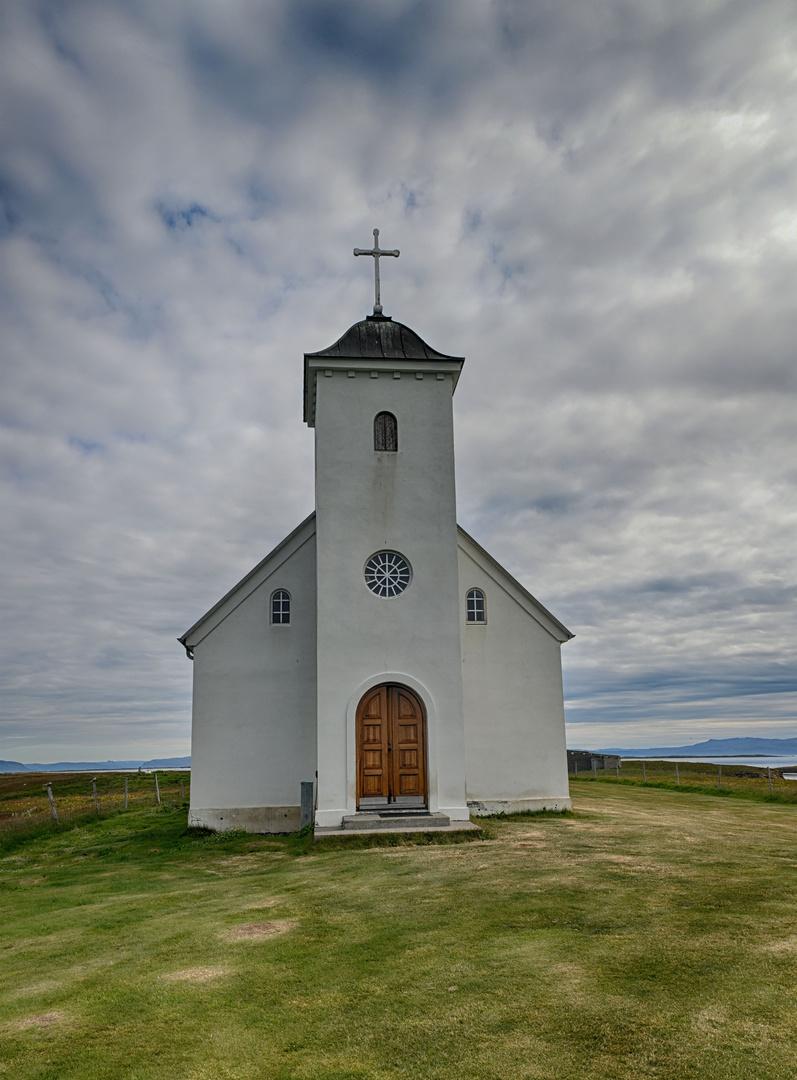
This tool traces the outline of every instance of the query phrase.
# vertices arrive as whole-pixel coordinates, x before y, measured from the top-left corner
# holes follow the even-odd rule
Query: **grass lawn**
[[[0,853],[4,834],[19,831],[30,834],[32,824],[50,825],[52,813],[45,782],[50,781],[59,821],[63,824],[96,813],[91,773],[26,773],[0,774]],[[189,796],[190,770],[157,772],[158,787],[155,772],[100,773],[95,777],[97,793],[96,808],[102,815],[124,808],[126,786],[128,808],[157,805],[157,799],[168,802],[183,801]]]
[[[783,779],[783,773],[796,773],[797,769],[780,768],[768,771],[766,767],[744,765],[697,762],[630,759],[624,759],[619,769],[597,769],[593,777],[598,781],[634,785],[645,784],[677,790],[767,801],[797,804],[797,782]],[[570,780],[583,780],[593,778],[591,770],[577,774],[571,774]]]
[[[0,1072],[16,1079],[105,1080],[260,1078],[443,1080],[690,1078],[725,1080],[791,1080],[797,1073],[797,806],[588,781],[571,783],[576,814],[488,821],[489,838],[466,842],[352,848],[330,839],[314,848],[301,839],[186,834],[186,810],[175,800],[113,814],[25,840],[17,831],[0,851]]]

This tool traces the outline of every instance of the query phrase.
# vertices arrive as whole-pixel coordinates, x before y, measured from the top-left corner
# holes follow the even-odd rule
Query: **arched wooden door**
[[[385,805],[414,807],[427,806],[426,735],[425,711],[419,698],[405,687],[393,684],[383,684],[370,689],[359,702],[356,720],[357,758],[357,808],[374,808]]]

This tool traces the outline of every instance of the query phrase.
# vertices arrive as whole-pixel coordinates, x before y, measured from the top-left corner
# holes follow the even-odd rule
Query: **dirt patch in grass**
[[[43,993],[50,993],[55,990],[59,989],[60,983],[55,980],[49,980],[40,983],[19,987],[18,989],[10,991],[9,996],[15,997],[33,995]]]
[[[284,852],[267,849],[241,854],[236,854],[225,856],[220,865],[225,873],[244,873],[263,867],[263,856],[268,856],[268,860],[286,859]]]
[[[764,951],[779,954],[793,954],[797,953],[797,935],[791,935],[791,936],[771,942],[764,946]]]
[[[227,973],[226,969],[221,967],[194,967],[165,974],[161,977],[167,981],[183,981],[204,983],[220,977]]]
[[[295,924],[295,920],[281,919],[240,925],[232,929],[226,936],[235,941],[245,940],[250,941],[258,941],[288,932]]]
[[[726,1013],[715,1006],[710,1006],[699,1011],[692,1021],[692,1027],[695,1032],[710,1039],[712,1035],[720,1033],[728,1024],[728,1018]]]
[[[15,1022],[12,1026],[19,1030],[23,1030],[33,1028],[44,1029],[63,1022],[66,1016],[61,1012],[56,1010],[49,1012],[23,1018]]]
[[[232,854],[214,858],[213,862],[202,868],[203,873],[227,878],[239,875],[243,876],[261,869],[265,863],[284,859],[287,857],[282,852],[262,849],[241,854]]]
[[[225,856],[222,861],[225,870],[234,872],[239,871],[246,871],[260,866],[261,864],[257,854],[253,853],[237,854],[233,854]]]

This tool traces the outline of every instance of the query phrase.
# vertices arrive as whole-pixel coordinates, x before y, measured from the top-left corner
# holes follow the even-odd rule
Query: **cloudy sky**
[[[6,0],[0,12],[0,219],[2,620],[0,757],[26,761],[188,753],[192,665],[175,639],[313,508],[313,441],[301,418],[302,353],[327,346],[372,308],[372,260],[353,259],[353,246],[370,247],[373,226],[402,257],[383,263],[384,308],[440,350],[468,357],[455,400],[459,521],[578,635],[563,650],[570,745],[661,745],[741,734],[797,736],[796,593],[797,11],[789,0],[105,0]]]

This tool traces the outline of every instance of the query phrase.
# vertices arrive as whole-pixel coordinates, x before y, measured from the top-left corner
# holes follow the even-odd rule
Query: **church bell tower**
[[[354,253],[374,256],[376,292],[374,313],[351,327],[333,346],[305,356],[304,419],[315,431],[317,618],[317,825],[336,827],[345,815],[384,808],[445,814],[453,821],[468,820],[466,799],[452,398],[465,359],[434,351],[412,330],[382,313],[379,291],[379,258],[399,253],[380,251],[376,229],[374,249]]]

